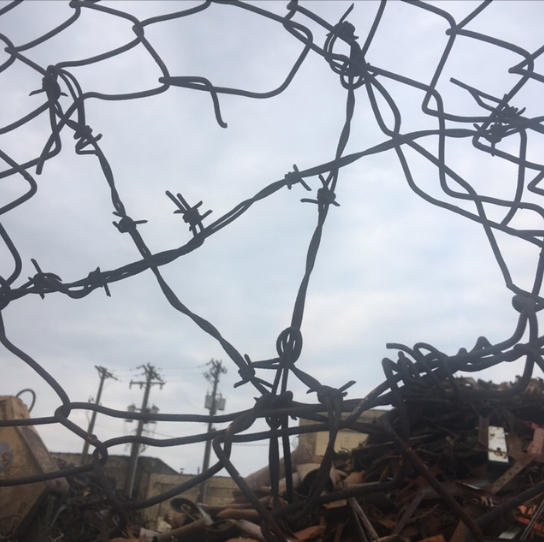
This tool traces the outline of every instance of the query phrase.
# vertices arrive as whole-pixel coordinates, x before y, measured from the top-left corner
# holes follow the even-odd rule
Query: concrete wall
[[[178,474],[162,461],[156,458],[140,456],[135,479],[135,486],[137,490],[137,500],[142,501],[155,497],[166,491],[173,489],[192,480],[196,476],[192,474]],[[233,499],[232,491],[237,487],[230,477],[215,476],[208,480],[206,503],[220,505],[230,503]],[[123,490],[129,460],[128,456],[109,456],[107,463],[104,468],[106,475],[117,490]],[[142,510],[142,514],[146,520],[149,528],[153,529],[157,527],[160,518],[164,517],[170,509],[169,502],[173,496],[161,503]],[[77,453],[51,453],[52,457],[76,466],[80,464],[81,454]],[[200,490],[199,484],[180,494],[174,496],[186,498],[197,503]]]
[[[206,504],[222,505],[232,502],[233,498],[233,490],[238,487],[230,477],[215,476],[208,480],[207,487],[207,495]],[[146,498],[152,498],[162,493],[173,489],[180,485],[188,482],[193,479],[195,475],[187,475],[183,474],[177,475],[151,474]],[[155,527],[151,522],[157,522],[159,518],[164,518],[170,509],[169,501],[172,499],[169,499],[159,504],[153,506],[145,510],[144,515],[150,522],[151,528]],[[194,502],[198,502],[198,496],[200,492],[200,484],[176,496],[189,499]]]
[[[124,485],[128,464],[128,456],[109,456],[106,464],[104,468],[104,472],[112,484],[114,489],[122,491]],[[51,452],[50,455],[55,459],[59,459],[71,465],[79,466],[81,459],[81,453],[73,453]]]
[[[321,432],[301,434],[299,438],[299,445],[305,447],[312,455],[321,456],[325,453],[329,437],[329,432]],[[351,451],[365,441],[367,437],[366,433],[361,433],[351,430],[345,429],[338,432],[335,444],[335,451],[338,452],[345,450]],[[377,418],[385,412],[384,410],[371,410],[362,413],[358,421],[364,423],[375,423]],[[301,419],[300,426],[311,425],[314,421]]]

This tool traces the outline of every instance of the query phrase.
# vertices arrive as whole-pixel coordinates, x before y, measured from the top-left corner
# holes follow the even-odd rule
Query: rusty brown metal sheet
[[[52,473],[59,470],[33,425],[21,427],[0,427],[0,480],[24,478],[47,473]],[[61,496],[68,493],[68,484],[64,478],[58,478],[51,480],[30,484],[5,487],[0,490],[0,539],[17,538],[23,536],[29,524],[36,519],[39,508],[46,496],[53,493]],[[20,398],[10,396],[0,396],[0,415],[3,420],[29,420],[28,410]]]

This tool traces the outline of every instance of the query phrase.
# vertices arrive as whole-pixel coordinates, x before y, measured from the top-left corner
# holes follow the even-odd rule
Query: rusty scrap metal
[[[503,533],[514,533],[510,538],[521,538],[522,529],[529,525],[532,536],[538,538],[540,531],[539,520],[543,507],[541,499],[544,476],[544,457],[542,453],[542,428],[532,420],[544,420],[544,402],[533,403],[535,388],[541,394],[544,390],[544,382],[535,379],[527,389],[533,390],[519,396],[510,404],[504,405],[501,399],[480,399],[460,403],[453,409],[444,404],[439,408],[424,408],[420,400],[408,400],[405,406],[410,422],[408,448],[399,443],[396,436],[403,419],[398,409],[387,412],[384,432],[373,434],[359,447],[352,450],[348,458],[342,454],[335,456],[335,470],[339,475],[335,485],[319,496],[318,512],[304,517],[306,527],[301,528],[300,517],[291,512],[303,508],[308,485],[299,477],[294,485],[295,493],[303,502],[285,506],[286,513],[281,515],[287,540],[313,540],[324,541],[379,540],[460,542],[473,539],[490,541],[505,537]],[[482,412],[510,434],[516,434],[514,450],[507,449],[509,463],[497,462],[489,454],[490,448],[480,441]],[[455,383],[458,387],[475,392],[485,389],[494,391],[502,387],[485,382],[473,383],[460,379]],[[384,491],[383,481],[403,470],[403,476]],[[540,498],[535,501],[534,496],[526,495],[521,506],[514,501],[530,488]],[[214,519],[230,508],[207,507]],[[293,469],[301,472],[315,472],[315,463]],[[491,513],[501,508],[500,518],[495,515],[493,522],[486,521]],[[239,502],[235,510],[238,517],[245,517]],[[255,513],[248,502],[247,512]],[[245,516],[257,525],[255,517]],[[280,500],[287,495],[284,487]],[[432,398],[427,398],[426,404],[432,404]],[[270,505],[275,501],[269,493]],[[446,384],[443,391],[451,391]]]
[[[258,93],[241,88],[220,87],[204,77],[173,75],[145,32],[150,27],[216,10],[218,2],[206,1],[191,7],[175,2],[171,12],[143,20],[127,12],[129,6],[84,0],[69,2],[70,15],[55,28],[25,44],[16,35],[0,35],[6,57],[0,71],[6,77],[10,66],[24,66],[35,77],[36,89],[30,93],[34,111],[0,129],[0,133],[16,137],[18,129],[43,116],[49,126],[41,152],[23,162],[2,149],[0,179],[23,181],[26,191],[2,204],[0,214],[7,214],[34,197],[38,185],[36,179],[61,151],[69,133],[75,140],[75,154],[96,160],[110,193],[114,227],[137,247],[139,259],[112,270],[94,269],[70,282],[20,251],[6,225],[0,223],[0,238],[12,263],[12,273],[0,277],[0,343],[6,351],[36,372],[56,393],[61,404],[53,415],[24,419],[9,415],[0,417],[0,429],[30,430],[30,426],[59,424],[93,446],[92,464],[31,473],[14,472],[5,460],[0,475],[0,487],[15,489],[94,475],[99,506],[91,515],[102,541],[129,534],[131,513],[181,495],[225,468],[260,519],[258,539],[274,542],[312,539],[339,542],[354,540],[354,517],[361,536],[374,540],[422,540],[495,539],[512,527],[512,518],[524,528],[523,538],[540,536],[543,493],[541,411],[534,420],[527,417],[544,398],[541,382],[532,378],[536,368],[544,369],[538,313],[544,305],[540,290],[544,274],[543,229],[523,229],[513,220],[518,210],[544,211],[533,201],[543,194],[544,164],[527,159],[530,140],[543,133],[542,116],[530,116],[515,100],[523,87],[544,82],[534,64],[544,50],[529,51],[492,35],[471,31],[471,23],[492,6],[491,1],[476,5],[465,19],[457,21],[440,4],[408,1],[402,4],[414,13],[423,11],[446,26],[447,43],[430,81],[421,82],[372,64],[372,45],[388,10],[397,9],[397,3],[380,2],[366,37],[348,21],[353,6],[336,22],[329,23],[302,2],[288,2],[281,16],[257,2],[220,1],[259,20],[265,18],[297,43],[298,53],[281,86]],[[471,347],[450,356],[423,342],[411,347],[391,342],[387,347],[398,352],[396,360],[383,359],[384,382],[362,399],[345,398],[352,381],[334,390],[296,366],[303,347],[302,327],[308,290],[329,211],[342,212],[335,194],[345,168],[367,157],[389,151],[395,152],[409,187],[426,201],[482,225],[519,317],[512,335],[493,345],[483,336]],[[330,67],[345,95],[345,116],[338,125],[339,137],[331,145],[333,160],[288,172],[213,221],[199,210],[205,199],[192,206],[180,192],[165,192],[189,227],[191,238],[187,243],[154,253],[145,241],[145,219],[133,217],[116,183],[117,172],[106,156],[87,109],[89,100],[136,100],[169,92],[174,87],[209,94],[217,124],[226,129],[220,106],[224,94],[265,100],[284,92],[299,75],[300,66],[312,55]],[[259,395],[252,409],[220,416],[129,413],[86,402],[74,401],[42,364],[11,339],[3,322],[9,318],[6,308],[27,296],[47,297],[54,293],[78,300],[101,288],[110,297],[109,284],[151,272],[169,304],[216,341],[239,370],[241,385],[251,384]],[[242,217],[246,210],[277,192],[298,185],[316,195],[301,201],[312,204],[318,221],[309,238],[305,267],[290,320],[278,338],[273,359],[253,360],[224,338],[215,325],[186,305],[164,277],[161,268],[201,247],[205,240]],[[117,493],[104,473],[111,447],[132,443],[154,446],[178,446],[211,439],[218,461],[205,472],[153,498],[131,503]],[[461,38],[472,39],[515,57],[508,72],[519,79],[505,95],[494,96],[455,78],[449,82],[472,98],[478,114],[460,115],[449,111],[442,100],[440,77],[451,52]],[[90,12],[130,20],[135,37],[129,44],[91,58],[40,65],[28,54]],[[75,76],[79,67],[96,64],[141,45],[162,75],[150,90],[109,95],[86,91]],[[69,419],[79,409],[119,418],[177,422],[229,423],[228,428],[208,434],[168,440],[129,436],[100,441]],[[509,200],[481,194],[444,159],[450,141],[465,139],[482,154],[506,161],[516,169],[516,191]],[[260,439],[270,441],[268,485],[273,493],[265,506],[257,489],[240,475],[229,457],[234,444]],[[330,439],[317,472],[301,493],[295,479],[289,437],[306,432],[329,431]],[[496,237],[505,234],[541,249],[531,287],[523,287],[513,279]],[[352,473],[359,473],[359,483],[331,482],[336,434],[346,428],[369,436],[368,444],[352,452]],[[366,96],[383,138],[368,148],[346,151],[359,96]],[[427,130],[405,131],[400,111],[388,87],[393,84],[422,93],[421,108],[432,126]],[[503,387],[456,378],[460,372],[471,373],[520,359],[525,365],[518,381]],[[438,199],[419,186],[409,166],[412,152],[435,167],[441,188],[454,201],[473,204],[473,209]],[[504,441],[507,471],[489,461],[489,427],[508,428]],[[231,536],[232,518],[213,523],[200,519],[188,525],[211,536]],[[318,398],[314,404],[297,403],[289,389],[289,379],[296,378]],[[394,407],[381,424],[360,423],[362,412],[385,406]],[[501,222],[487,216],[488,206],[507,210]],[[257,420],[266,420],[270,429],[255,434],[247,433]],[[16,0],[0,7],[0,17],[21,8]],[[292,417],[314,422],[304,428],[290,423]],[[437,154],[430,153],[423,142],[436,139]],[[23,269],[29,260],[33,265],[32,277],[25,278]],[[314,39],[315,30],[327,33],[324,44]],[[82,503],[73,500],[65,506],[88,506],[87,495]],[[520,138],[517,148],[503,144]],[[519,424],[503,416],[508,411]]]
[[[0,476],[5,479],[27,479],[47,473],[55,475],[48,480],[33,484],[7,486],[0,491],[0,540],[4,540],[20,538],[28,531],[30,526],[38,524],[40,514],[49,507],[59,506],[60,500],[68,491],[68,484],[62,476],[35,428],[30,426],[0,427]],[[25,404],[16,396],[0,396],[0,420],[29,420],[29,413]]]
[[[478,399],[460,403],[453,409],[444,404],[439,408],[424,408],[419,400],[407,400],[405,407],[410,422],[408,446],[398,442],[399,428],[404,419],[398,408],[385,413],[384,430],[370,436],[363,444],[346,454],[336,454],[334,464],[336,474],[334,485],[319,495],[317,508],[302,518],[295,512],[304,508],[309,484],[301,477],[293,484],[299,502],[287,504],[285,485],[278,498],[285,506],[273,516],[280,519],[287,541],[313,540],[317,542],[385,541],[412,542],[462,542],[470,540],[526,539],[530,535],[535,540],[544,539],[544,530],[541,523],[544,474],[544,457],[542,453],[542,428],[532,420],[544,421],[544,402],[533,403],[535,389],[539,396],[544,390],[544,382],[533,380],[525,393],[508,405],[502,404],[502,399]],[[207,510],[207,525],[230,518],[233,529],[237,520],[253,524],[250,537],[255,540],[269,540],[270,536],[250,502],[219,506],[199,505],[188,502],[189,510]],[[507,449],[509,463],[497,462],[489,454],[490,448],[481,444],[481,425],[482,413],[508,433],[518,436],[513,450]],[[459,378],[455,386],[476,392],[485,389],[495,391],[501,386],[483,382],[471,383]],[[187,514],[186,532],[202,529],[200,512]],[[315,463],[294,467],[299,472],[315,473]],[[384,490],[384,471],[388,480],[402,471],[402,476]],[[160,535],[156,540],[167,540],[168,533],[177,540],[178,532],[175,528]],[[527,490],[536,488],[535,495],[527,495],[522,504],[514,502]],[[178,511],[185,500],[172,500],[172,508]],[[273,506],[276,501],[270,489],[266,506]],[[499,508],[502,513],[491,522],[485,520]],[[454,391],[445,384],[446,395]],[[433,404],[428,397],[424,404]]]

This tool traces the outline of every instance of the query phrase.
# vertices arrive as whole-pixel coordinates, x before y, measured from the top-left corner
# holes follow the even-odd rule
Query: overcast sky
[[[339,207],[331,206],[309,288],[302,330],[305,345],[297,366],[334,388],[356,379],[347,397],[359,399],[384,380],[380,360],[397,354],[386,349],[387,341],[412,345],[423,340],[450,355],[472,346],[481,334],[494,343],[511,336],[517,320],[505,282],[480,225],[423,201],[409,187],[393,150],[360,159],[340,171],[336,194]],[[281,95],[265,100],[219,94],[219,106],[226,129],[217,122],[210,93],[173,86],[157,96],[127,101],[85,100],[86,117],[110,165],[121,200],[133,220],[148,220],[137,228],[153,254],[185,245],[193,236],[165,192],[180,193],[191,206],[202,200],[201,213],[211,210],[205,226],[297,167],[302,171],[333,160],[345,117],[347,92],[323,58],[311,51],[289,87]],[[234,389],[238,369],[217,342],[167,303],[150,271],[110,284],[111,298],[100,288],[81,300],[56,294],[23,296],[2,310],[7,337],[58,381],[74,402],[96,397],[99,380],[95,365],[107,367],[119,380],[106,380],[101,404],[117,410],[142,403],[143,390],[129,383],[143,379],[139,366],[149,363],[157,368],[166,385],[152,388],[150,401],[164,413],[206,414],[203,400],[212,387],[203,376],[209,359],[222,360],[228,371],[219,382],[228,413],[251,408],[258,392],[249,385]],[[238,351],[254,360],[274,359],[277,335],[289,325],[296,295],[304,270],[306,251],[317,220],[317,206],[299,200],[314,197],[321,181],[315,177],[306,179],[312,193],[297,184],[256,203],[238,219],[206,240],[200,248],[160,269],[173,290],[190,310],[211,322]],[[35,196],[2,216],[1,222],[21,255],[23,271],[11,288],[18,288],[37,272],[30,259],[68,283],[85,278],[94,269],[112,270],[141,259],[129,236],[116,230],[109,188],[96,157],[75,155],[73,130],[63,130],[61,153],[45,162],[42,174],[28,170],[39,185]],[[198,14],[146,26],[145,36],[174,76],[204,77],[215,85],[265,93],[280,86],[304,47],[282,25],[233,6],[215,4]],[[390,1],[365,58],[373,66],[429,84],[446,45],[448,24],[442,17],[406,3]],[[450,114],[487,115],[466,90],[451,82],[451,77],[501,99],[521,78],[507,71],[522,60],[520,54],[459,36],[437,87]],[[84,7],[78,20],[60,34],[22,53],[40,67],[89,58],[133,41],[132,21]],[[85,91],[115,96],[159,87],[161,74],[148,51],[141,45],[107,60],[68,69]],[[543,2],[499,1],[486,8],[467,28],[513,42],[533,53],[542,45]],[[518,172],[514,164],[475,150],[470,138],[448,141],[448,165],[485,194],[513,197]],[[41,36],[74,14],[69,2],[27,1],[0,17],[0,31],[17,47]],[[0,75],[0,126],[8,126],[46,102],[45,94],[29,94],[41,88],[41,74],[18,60]],[[38,394],[32,417],[51,416],[62,402],[48,384],[19,358],[0,349],[0,394],[13,395],[28,387]],[[21,164],[39,156],[50,134],[48,112],[0,137],[0,149]],[[437,128],[437,121],[421,112],[424,93],[384,77],[380,80],[394,98],[402,116],[402,132]],[[388,139],[376,122],[365,89],[356,90],[355,114],[346,154],[363,151]],[[501,236],[501,246],[516,286],[530,291],[535,273],[537,251],[531,243]],[[202,2],[99,2],[142,19],[199,6]],[[201,467],[204,444],[179,449],[147,449],[144,454],[160,457],[173,467],[194,474]],[[405,151],[417,186],[442,201],[452,202],[440,189],[437,169],[410,150]],[[235,447],[233,464],[245,475],[266,465],[266,442]],[[41,426],[38,430],[51,451],[81,451],[82,441],[61,426]],[[363,44],[380,3],[358,1],[347,19]],[[160,422],[147,427],[159,439],[206,431],[206,424]],[[512,103],[530,117],[538,116],[543,91],[531,81]],[[300,2],[333,25],[339,21],[351,4],[343,1]],[[95,433],[104,440],[132,432],[136,425],[98,415]],[[29,190],[19,175],[0,178],[0,205],[7,205]],[[460,22],[481,3],[432,1]],[[514,379],[521,367],[505,364],[479,377],[499,381]],[[316,44],[323,46],[326,30],[299,12],[293,19],[311,28]],[[15,266],[7,246],[0,244],[0,276],[9,277]],[[287,2],[249,2],[282,16],[287,12]],[[542,228],[541,216],[527,212],[515,227]],[[316,400],[293,376],[289,385],[300,401]],[[86,428],[90,413],[74,410],[69,419]],[[532,137],[528,151],[536,163],[542,142]],[[515,154],[519,141],[506,140],[502,148]],[[436,154],[435,138],[419,142]],[[380,107],[388,123],[392,117],[382,98]],[[490,209],[491,217],[504,215],[504,209]],[[124,454],[128,448],[114,447],[109,453]],[[71,99],[61,96],[60,103],[67,109]],[[2,48],[1,64],[9,58]]]

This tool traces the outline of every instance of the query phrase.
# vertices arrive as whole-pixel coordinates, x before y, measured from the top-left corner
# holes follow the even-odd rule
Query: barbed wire
[[[544,83],[544,76],[534,68],[544,48],[530,51],[496,37],[469,29],[471,24],[490,8],[491,2],[482,2],[460,23],[437,3],[404,1],[412,10],[422,10],[447,25],[447,40],[430,81],[419,81],[373,64],[368,56],[385,12],[397,6],[381,1],[367,36],[357,36],[358,29],[348,21],[353,6],[336,22],[326,22],[302,2],[290,1],[281,16],[259,4],[225,0],[203,2],[188,8],[182,3],[172,4],[175,11],[141,20],[114,3],[82,0],[70,2],[71,15],[50,31],[26,43],[20,43],[17,35],[0,35],[7,57],[0,70],[7,77],[11,66],[23,65],[33,71],[37,85],[28,98],[35,109],[0,129],[0,134],[16,136],[18,130],[37,119],[47,119],[49,131],[41,153],[22,162],[0,148],[0,157],[4,164],[0,179],[14,178],[26,190],[0,207],[1,216],[23,207],[38,193],[38,176],[61,154],[69,135],[74,141],[76,155],[96,159],[109,190],[114,227],[133,242],[140,258],[113,269],[94,268],[70,283],[32,258],[34,276],[23,277],[24,258],[7,229],[0,222],[0,237],[11,260],[11,272],[0,278],[0,344],[38,374],[55,392],[62,403],[53,415],[24,420],[2,420],[0,427],[59,424],[94,447],[92,464],[18,479],[0,479],[0,487],[29,484],[92,470],[103,472],[111,447],[133,443],[164,449],[212,439],[217,461],[207,471],[153,498],[137,502],[121,500],[104,475],[99,479],[112,510],[105,522],[116,516],[119,523],[108,525],[104,537],[117,535],[126,523],[127,511],[148,507],[176,496],[225,469],[262,517],[266,540],[286,542],[280,521],[295,514],[299,518],[320,503],[385,491],[401,483],[402,471],[395,479],[322,495],[334,456],[334,442],[339,430],[347,428],[366,434],[383,434],[393,441],[407,462],[416,462],[407,449],[411,430],[405,405],[411,400],[445,401],[453,404],[469,401],[500,401],[524,392],[536,368],[544,370],[543,343],[537,315],[544,303],[541,292],[544,269],[542,253],[544,228],[519,225],[515,219],[524,211],[531,211],[542,222],[544,211],[535,198],[543,195],[544,165],[530,153],[530,142],[544,131],[544,115],[529,116],[530,109],[513,103],[527,86]],[[308,290],[330,209],[342,205],[335,196],[344,168],[362,159],[391,151],[397,156],[409,188],[425,201],[481,225],[519,316],[513,335],[494,345],[482,336],[473,347],[450,356],[423,342],[410,346],[392,343],[387,347],[398,352],[398,360],[383,359],[384,382],[362,399],[344,399],[353,380],[337,388],[329,387],[296,365],[303,348],[302,328]],[[88,105],[93,100],[118,102],[162,95],[177,87],[207,94],[218,126],[228,128],[221,110],[222,99],[229,95],[250,99],[269,99],[286,91],[299,74],[301,66],[311,57],[320,57],[336,75],[345,95],[345,112],[333,159],[304,169],[293,168],[213,221],[204,201],[192,201],[180,192],[166,191],[166,196],[189,229],[192,238],[182,245],[154,253],[144,238],[146,219],[133,215],[116,183],[116,174],[101,146],[102,135],[94,131]],[[59,294],[78,300],[102,290],[111,297],[110,284],[129,280],[142,273],[151,273],[169,304],[214,339],[237,368],[241,380],[235,386],[250,385],[260,394],[252,407],[244,411],[214,416],[125,412],[86,402],[72,401],[56,379],[5,332],[3,310],[28,296]],[[307,247],[305,267],[293,306],[290,323],[277,337],[275,358],[254,361],[227,340],[212,322],[186,305],[163,275],[163,268],[202,247],[207,240],[242,217],[246,211],[276,193],[299,185],[310,194],[300,201],[315,207],[317,222]],[[173,75],[147,33],[159,24],[212,11],[219,2],[275,23],[300,44],[300,52],[288,70],[284,81],[277,87],[263,92],[220,86],[201,76]],[[508,70],[517,80],[506,93],[494,95],[454,78],[448,83],[466,92],[480,112],[461,116],[449,110],[441,92],[446,63],[461,37],[483,43],[516,58]],[[133,39],[122,46],[88,58],[43,65],[32,59],[32,52],[73,25],[84,14],[90,11],[132,23]],[[85,90],[76,76],[77,68],[94,65],[132,50],[140,46],[161,73],[153,89],[116,94]],[[69,419],[78,410],[95,411],[111,418],[178,422],[227,423],[227,429],[175,438],[120,436],[102,442]],[[484,195],[457,171],[447,152],[452,141],[466,140],[476,151],[515,166],[515,190],[512,198]],[[320,470],[304,502],[297,499],[289,479],[290,437],[312,431],[329,431],[329,439]],[[234,444],[268,442],[274,510],[265,508],[229,459]],[[459,385],[455,374],[477,371],[523,359],[525,368],[517,381],[507,390],[471,389]],[[534,246],[540,251],[530,288],[515,282],[497,238],[501,233]],[[383,138],[362,150],[347,152],[354,117],[360,97],[366,97]],[[387,86],[394,83],[422,94],[421,112],[433,127],[406,132],[399,107]],[[413,174],[409,150],[434,167],[442,194],[430,194]],[[371,426],[357,421],[363,411],[387,404],[395,407],[401,422],[394,426],[386,416],[381,424]],[[478,540],[486,518],[476,523],[451,498],[439,492]],[[294,377],[318,397],[315,405],[295,402],[289,380]],[[285,456],[287,479],[287,504],[277,498],[280,455]],[[306,418],[315,422],[305,428],[291,425],[290,418]],[[312,24],[327,34],[324,44],[313,39]],[[15,1],[1,7],[0,16],[19,8],[21,2]],[[269,430],[250,432],[256,420],[266,420]],[[429,471],[425,476],[434,488],[439,483]],[[437,151],[432,153],[425,144],[431,140]]]

